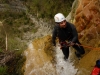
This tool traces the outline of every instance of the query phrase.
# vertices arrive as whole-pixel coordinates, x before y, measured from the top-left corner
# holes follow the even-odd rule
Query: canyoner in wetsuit
[[[64,55],[64,59],[68,59],[69,55],[69,47],[71,46],[76,49],[76,52],[75,53],[77,57],[81,57],[81,54],[84,54],[85,52],[83,47],[78,45],[74,45],[77,43],[77,44],[81,44],[78,39],[78,34],[76,29],[74,25],[66,21],[66,20],[63,14],[61,13],[59,13],[54,16],[54,17],[56,24],[53,31],[52,38],[53,45],[56,46],[56,40],[55,42],[57,36],[59,38],[59,42],[61,46],[62,51]],[[69,43],[66,42],[67,40],[68,42]]]

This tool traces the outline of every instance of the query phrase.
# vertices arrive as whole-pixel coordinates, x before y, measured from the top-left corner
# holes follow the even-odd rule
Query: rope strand
[[[90,46],[83,45],[76,43],[72,43],[75,45],[82,46],[86,48],[88,48],[94,50],[95,49],[96,50],[100,50],[100,48],[98,48]],[[70,45],[65,45],[68,46],[72,46]],[[61,46],[61,48],[63,47],[65,46]]]
[[[93,49],[98,50],[100,50],[100,48],[97,48],[89,46],[77,44],[75,42],[75,45],[83,46],[84,47]]]

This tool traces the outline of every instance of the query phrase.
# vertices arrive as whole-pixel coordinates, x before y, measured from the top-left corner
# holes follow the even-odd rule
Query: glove
[[[68,46],[73,46],[74,44],[74,43],[70,41],[66,44],[68,44]]]
[[[67,47],[67,43],[64,41],[65,42],[60,42],[61,47]]]

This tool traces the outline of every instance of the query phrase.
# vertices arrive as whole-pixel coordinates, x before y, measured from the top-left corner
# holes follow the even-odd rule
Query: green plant
[[[7,72],[7,66],[0,66],[0,75],[7,75],[6,70]]]
[[[40,1],[42,0],[27,0],[26,3],[27,1],[27,5],[26,5],[28,8],[29,13],[30,13],[37,16],[37,17],[46,18],[52,19],[55,14],[59,12],[61,12],[67,16],[71,9],[72,4],[74,0],[54,0],[56,1],[52,0],[47,0],[49,1],[45,0]]]
[[[23,42],[22,44],[21,41],[19,41],[13,38],[8,38],[8,50],[23,50],[27,47],[25,43]]]
[[[2,52],[2,49],[0,49],[0,52]]]

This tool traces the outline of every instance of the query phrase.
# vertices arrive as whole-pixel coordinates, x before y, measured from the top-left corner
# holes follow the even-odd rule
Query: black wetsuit
[[[54,28],[52,36],[52,41],[55,46],[56,44],[56,42],[55,41],[57,36],[59,38],[59,42],[65,42],[67,40],[68,41],[72,41],[70,42],[81,44],[78,39],[78,34],[76,29],[74,25],[68,22],[66,24],[66,28],[60,28],[59,25],[56,25]],[[79,54],[84,54],[85,52],[83,47],[81,46],[75,45],[71,46],[76,49]],[[63,47],[61,48],[63,53],[67,59],[69,55],[69,46],[66,47]]]

